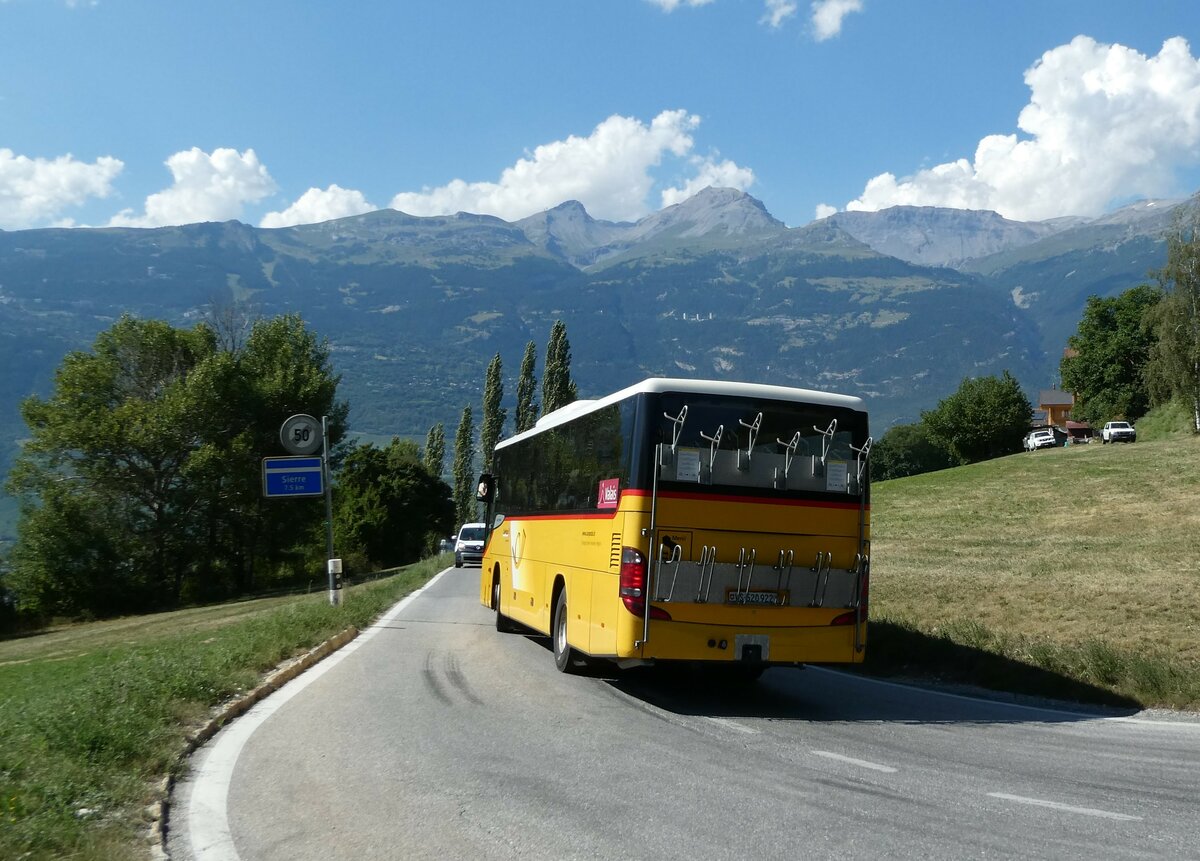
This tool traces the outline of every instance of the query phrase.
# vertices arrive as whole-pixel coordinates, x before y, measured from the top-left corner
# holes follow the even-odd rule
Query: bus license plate
[[[787,597],[787,592],[765,591],[744,591],[729,590],[725,599],[728,604],[751,606],[780,606],[786,603]]]

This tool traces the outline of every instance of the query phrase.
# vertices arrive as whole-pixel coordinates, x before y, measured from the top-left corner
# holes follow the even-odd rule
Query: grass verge
[[[0,643],[0,858],[124,859],[145,857],[146,806],[159,799],[161,780],[176,767],[190,730],[208,717],[214,707],[252,688],[265,672],[351,626],[364,628],[403,596],[426,582],[445,565],[442,557],[405,568],[393,576],[347,589],[341,607],[329,607],[326,593],[251,601],[90,625]]]
[[[1130,445],[1085,445],[1021,454],[956,469],[882,483],[872,490],[872,629],[867,671],[892,674],[922,673],[993,688],[1096,702],[1134,703],[1148,707],[1200,709],[1200,513],[1194,501],[1200,481],[1200,438],[1188,433]]]

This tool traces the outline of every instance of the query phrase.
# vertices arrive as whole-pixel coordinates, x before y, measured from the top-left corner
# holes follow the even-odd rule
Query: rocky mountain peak
[[[1030,244],[1059,231],[1065,226],[1046,222],[1015,222],[988,210],[966,210],[926,206],[896,206],[875,212],[853,211],[840,212],[827,219],[876,251],[919,265],[956,267],[965,261]]]
[[[636,226],[638,238],[644,239],[670,231],[679,237],[700,237],[715,233],[727,235],[744,235],[760,233],[775,233],[786,230],[786,226],[769,214],[762,202],[738,189],[708,187],[682,202],[668,207],[639,221]]]

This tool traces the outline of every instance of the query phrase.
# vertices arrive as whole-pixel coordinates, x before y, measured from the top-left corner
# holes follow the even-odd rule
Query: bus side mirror
[[[476,499],[480,502],[487,504],[492,502],[494,496],[495,486],[495,481],[493,475],[485,473],[480,476],[479,481],[477,486]]]

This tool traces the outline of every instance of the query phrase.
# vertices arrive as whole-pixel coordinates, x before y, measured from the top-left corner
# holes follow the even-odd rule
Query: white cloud
[[[311,187],[294,203],[285,210],[267,213],[260,222],[260,226],[266,228],[276,228],[304,224],[317,223],[370,212],[378,208],[366,201],[363,194],[357,190],[343,189],[334,183],[324,190]]]
[[[824,41],[840,34],[844,18],[850,13],[862,11],[863,0],[815,0],[812,4],[812,22],[815,38],[819,41]]]
[[[714,0],[646,0],[652,4],[659,7],[666,12],[672,12],[677,8],[681,6],[696,7],[707,5]]]
[[[1166,41],[1158,55],[1151,58],[1125,46],[1104,44],[1080,35],[1068,44],[1049,50],[1024,75],[1032,97],[1018,117],[1017,126],[1027,137],[994,134],[981,139],[971,162],[964,157],[900,179],[888,172],[870,179],[860,197],[847,205],[847,209],[876,210],[900,204],[990,209],[1012,219],[1035,220],[1071,214],[1094,215],[1103,212],[1116,200],[1139,196],[1166,196],[1180,193],[1174,186],[1176,169],[1200,164],[1200,61],[1192,57],[1187,41],[1179,36]]]
[[[679,187],[664,189],[661,195],[662,207],[670,206],[684,201],[708,187],[723,188],[734,188],[744,191],[752,185],[755,179],[752,169],[741,167],[729,160],[718,162],[713,158],[701,158],[697,156],[690,160],[696,171],[696,175]]]
[[[819,220],[836,214],[838,211],[836,207],[823,203],[817,205],[815,212],[815,219]]]
[[[694,147],[693,133],[701,119],[682,110],[662,111],[648,125],[635,118],[614,115],[604,120],[586,137],[573,137],[541,145],[511,167],[505,169],[497,182],[467,182],[458,178],[444,186],[397,194],[390,203],[393,208],[415,215],[440,215],[463,211],[493,215],[512,221],[555,206],[566,200],[578,200],[597,218],[620,221],[636,220],[649,212],[647,201],[655,182],[652,171],[668,157],[685,158]],[[730,178],[745,183],[752,178],[752,173],[731,163],[691,159],[689,166],[699,174]]]
[[[815,0],[812,4],[812,25],[817,41],[823,41],[839,34],[845,15],[862,10],[863,0]],[[796,15],[799,5],[798,0],[763,0],[764,12],[760,19],[760,23],[776,29],[780,28],[785,20]],[[666,12],[670,13],[683,6],[694,8],[707,5],[715,0],[645,0]]]
[[[797,10],[797,3],[793,0],[765,0],[766,11],[759,21],[773,28],[779,28],[784,20],[794,15]]]
[[[112,183],[125,166],[116,158],[104,156],[92,163],[80,162],[69,154],[52,159],[32,158],[16,154],[10,149],[0,147],[0,229],[22,229],[42,225],[55,220],[70,223],[61,216],[64,210],[82,205],[90,198],[107,198],[112,192]]]
[[[124,210],[111,219],[110,226],[153,227],[208,221],[222,221],[241,218],[245,204],[258,202],[276,191],[276,185],[252,148],[240,153],[231,148],[219,148],[208,154],[197,148],[173,154],[165,163],[173,175],[174,183],[171,187],[146,197],[144,215],[135,215],[131,209]]]

